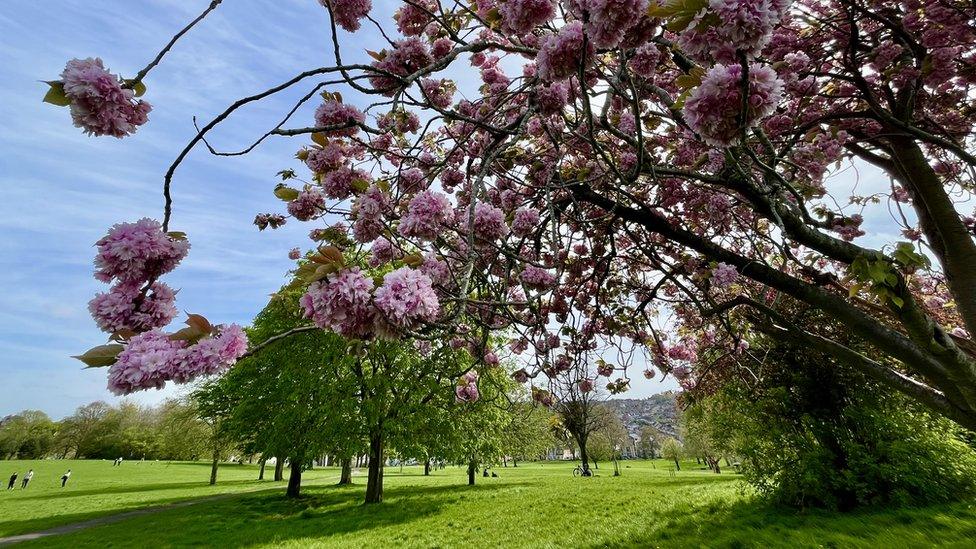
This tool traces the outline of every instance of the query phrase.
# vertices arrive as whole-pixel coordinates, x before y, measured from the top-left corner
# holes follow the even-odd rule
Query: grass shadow
[[[192,488],[205,488],[209,486],[208,481],[204,480],[196,482],[162,483],[146,485],[141,485],[109,487],[75,490],[70,487],[54,492],[48,492],[36,495],[24,496],[17,499],[25,501],[51,499],[69,497],[80,497],[98,495],[135,493]],[[214,490],[219,490],[220,486],[255,484],[261,481],[245,479],[219,481]],[[185,495],[183,499],[188,499]]]

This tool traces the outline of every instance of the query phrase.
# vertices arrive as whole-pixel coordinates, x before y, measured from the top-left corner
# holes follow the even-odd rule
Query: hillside
[[[610,399],[605,402],[617,411],[632,436],[636,436],[644,425],[650,425],[671,436],[677,436],[678,422],[676,401],[677,393],[670,391],[641,399]]]

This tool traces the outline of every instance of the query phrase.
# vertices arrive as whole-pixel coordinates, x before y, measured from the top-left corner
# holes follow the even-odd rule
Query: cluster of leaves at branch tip
[[[346,261],[341,251],[335,246],[320,247],[315,253],[308,256],[309,261],[302,263],[296,271],[297,279],[303,281],[308,284],[321,280],[334,273],[346,268]]]
[[[44,96],[42,101],[56,106],[66,107],[71,105],[71,101],[65,93],[63,81],[44,81],[50,88]],[[144,95],[147,89],[145,84],[141,81],[137,82],[130,80],[124,80],[123,87],[132,89],[134,97],[140,97]]]
[[[849,277],[857,282],[850,287],[850,296],[854,296],[866,287],[883,304],[889,302],[897,308],[901,308],[904,304],[904,298],[898,295],[898,269],[909,275],[919,268],[928,268],[931,264],[927,257],[917,252],[912,244],[905,242],[899,242],[892,255],[894,263],[882,257],[870,259],[864,255],[859,256],[853,261],[848,270]]]

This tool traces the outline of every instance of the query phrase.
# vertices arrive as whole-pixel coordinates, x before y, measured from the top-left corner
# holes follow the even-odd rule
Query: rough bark
[[[211,473],[209,483],[211,485],[215,485],[217,480],[217,476],[220,454],[219,450],[215,449],[213,453]]]
[[[368,463],[368,473],[365,503],[378,503],[382,502],[383,494],[383,441],[382,433],[378,431],[370,434],[370,445]]]
[[[340,478],[338,484],[341,485],[347,485],[352,484],[352,477],[351,479],[352,467],[351,458],[347,457],[345,458],[341,458],[341,471]]]
[[[298,498],[300,495],[302,468],[302,460],[292,458],[290,462],[290,474],[286,491],[286,496],[290,498]]]

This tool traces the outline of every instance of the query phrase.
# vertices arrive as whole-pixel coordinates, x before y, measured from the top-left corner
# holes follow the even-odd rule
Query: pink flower
[[[247,351],[248,341],[241,327],[236,324],[232,324],[223,328],[217,336],[204,339],[192,346],[182,350],[179,365],[172,375],[172,380],[178,383],[186,383],[204,375],[213,375],[224,371],[231,366]]]
[[[172,238],[162,231],[160,223],[147,217],[133,223],[120,223],[113,226],[105,237],[96,242],[97,250],[95,261],[95,278],[108,283],[113,277],[123,281],[146,281],[172,271],[186,255],[190,246],[188,240]]]
[[[649,380],[654,378],[655,376],[655,372],[652,368],[648,368],[643,371],[643,373],[644,377]]]
[[[724,263],[720,263],[712,270],[711,277],[711,283],[717,288],[724,288],[729,286],[737,280],[739,275],[735,267]]]
[[[538,290],[545,290],[553,287],[556,282],[556,277],[544,269],[531,265],[527,265],[523,270],[521,274],[521,280],[526,287]]]
[[[446,109],[451,106],[456,88],[455,84],[451,80],[427,78],[421,81],[421,87],[430,104],[439,109]]]
[[[439,312],[439,302],[437,296],[432,287],[430,278],[421,272],[407,267],[402,267],[385,275],[383,283],[375,292],[375,306],[384,315],[384,319],[394,327],[406,330],[414,328],[419,322],[433,321]]]
[[[404,4],[397,10],[393,16],[397,24],[398,29],[404,36],[417,36],[421,35],[432,20],[431,13],[438,13],[438,7],[435,0],[410,0],[410,2]]]
[[[288,255],[289,259],[294,260],[298,260],[301,256],[301,252],[299,248],[295,247],[290,250]]]
[[[597,373],[602,376],[609,377],[613,375],[614,369],[614,365],[604,362],[600,361],[597,365]]]
[[[162,388],[167,380],[172,379],[172,373],[180,367],[181,353],[185,343],[181,341],[173,341],[164,333],[158,330],[152,330],[133,337],[126,347],[119,355],[115,363],[108,370],[108,387],[114,394],[121,395],[149,388]]]
[[[685,53],[701,61],[709,61],[709,56],[721,63],[734,63],[736,51],[741,51],[751,57],[759,53],[769,41],[774,27],[782,18],[791,2],[787,0],[710,0],[708,7],[699,12],[686,28],[679,33],[678,44]]]
[[[101,58],[88,58],[83,60],[75,59],[68,61],[61,75],[64,93],[69,100],[71,115],[75,126],[84,129],[87,134],[96,136],[109,135],[120,138],[131,134],[148,120],[148,114],[152,108],[150,104],[144,101],[135,99],[133,90],[123,88],[119,77],[111,74],[104,68]]]
[[[551,0],[507,0],[498,8],[498,12],[501,17],[503,30],[512,34],[521,36],[529,33],[535,28],[552,20],[555,16],[555,2]]]
[[[582,62],[584,66],[589,64],[593,54],[592,44],[588,41],[584,51],[584,37],[582,23],[577,20],[564,25],[557,34],[548,36],[543,43],[536,58],[537,72],[539,78],[545,81],[563,80],[577,74]]]
[[[362,243],[369,242],[378,238],[384,229],[382,218],[389,210],[391,206],[389,196],[375,184],[371,184],[363,194],[358,197],[352,208],[352,212],[356,219],[353,225],[353,233],[356,241]]]
[[[310,187],[300,192],[298,197],[288,203],[287,208],[288,212],[297,219],[301,221],[308,221],[320,214],[325,209],[325,200],[322,194],[318,189]]]
[[[401,171],[397,180],[400,191],[405,194],[413,194],[429,187],[430,183],[427,179],[423,171],[415,167],[407,169]]]
[[[707,72],[701,84],[693,90],[683,108],[684,116],[690,127],[703,138],[706,143],[718,147],[725,147],[737,141],[742,130],[739,123],[740,114],[742,109],[742,73],[740,65],[716,65]],[[748,107],[745,118],[746,128],[755,126],[759,121],[773,113],[782,96],[782,83],[771,68],[756,63],[749,66]]]
[[[127,330],[142,332],[168,325],[178,312],[175,306],[175,291],[166,284],[159,282],[153,283],[146,295],[139,301],[143,283],[138,281],[117,282],[107,293],[99,293],[89,303],[89,310],[99,327],[105,332],[112,333]]]
[[[579,389],[583,393],[587,393],[591,392],[594,388],[594,381],[591,379],[586,378],[579,380],[577,384]]]
[[[369,266],[375,268],[390,262],[398,258],[403,254],[386,238],[381,236],[374,241],[370,251]]]
[[[474,214],[474,223],[472,229],[477,240],[482,243],[493,242],[503,238],[509,234],[509,228],[505,222],[505,216],[502,210],[486,202],[480,202],[475,205]]]
[[[320,4],[327,7],[331,5],[331,12],[337,24],[349,32],[356,32],[360,27],[360,21],[367,16],[372,7],[371,0],[319,0]]]
[[[265,213],[267,214],[258,214],[254,220],[254,224],[262,231],[269,227],[273,229],[276,229],[286,223],[286,218],[279,214]]]
[[[343,136],[354,136],[359,132],[359,128],[357,124],[363,123],[366,117],[360,110],[353,106],[342,103],[336,100],[328,100],[318,107],[315,113],[315,120],[317,127],[334,127],[352,124],[352,126],[344,128],[328,130],[323,132],[328,135]]]
[[[479,375],[477,371],[471,370],[463,375],[458,381],[455,393],[457,402],[462,403],[472,403],[478,400],[480,396],[477,386]]]
[[[311,319],[318,326],[324,329],[333,331],[347,338],[368,338],[372,333],[375,311],[371,305],[373,284],[358,268],[354,267],[331,275],[324,281],[314,282],[300,301],[306,317]]]
[[[533,232],[538,226],[540,218],[540,213],[537,209],[529,207],[523,207],[516,210],[511,227],[512,233],[518,236],[525,236]]]
[[[547,116],[561,112],[563,108],[567,105],[569,97],[569,85],[565,82],[553,82],[548,84],[540,83],[535,90],[535,100],[538,111],[541,115]]]
[[[618,46],[623,39],[626,32],[643,19],[647,10],[647,0],[573,0],[568,3],[573,14],[582,20],[585,13],[586,23],[584,29],[589,39],[597,49],[609,49]]]
[[[357,189],[362,190],[372,183],[372,177],[364,171],[347,166],[343,166],[326,174],[322,181],[322,187],[327,197],[331,199],[342,200],[347,198]]]
[[[332,141],[323,148],[314,148],[308,151],[305,161],[306,165],[315,173],[324,174],[336,169],[344,165],[346,161],[346,150],[342,143],[337,141]]]
[[[404,40],[394,42],[393,50],[389,52],[384,51],[385,57],[380,61],[373,61],[372,66],[376,68],[402,77],[407,76],[422,68],[429,66],[433,61],[427,44],[422,40],[416,37],[411,37]],[[369,77],[370,82],[374,89],[382,90],[385,95],[392,96],[401,86],[399,79],[378,73]]]
[[[432,191],[427,190],[418,194],[410,201],[407,214],[401,219],[398,230],[400,234],[406,237],[414,237],[429,240],[433,240],[444,231],[445,226],[454,221],[454,213],[450,202],[446,195]]]
[[[528,381],[529,377],[528,372],[524,369],[519,369],[512,374],[513,379],[519,383],[524,383]]]
[[[451,276],[449,267],[446,261],[438,259],[431,251],[425,255],[423,264],[419,267],[420,271],[427,275],[431,280],[432,284],[443,286],[447,285],[451,280]]]

